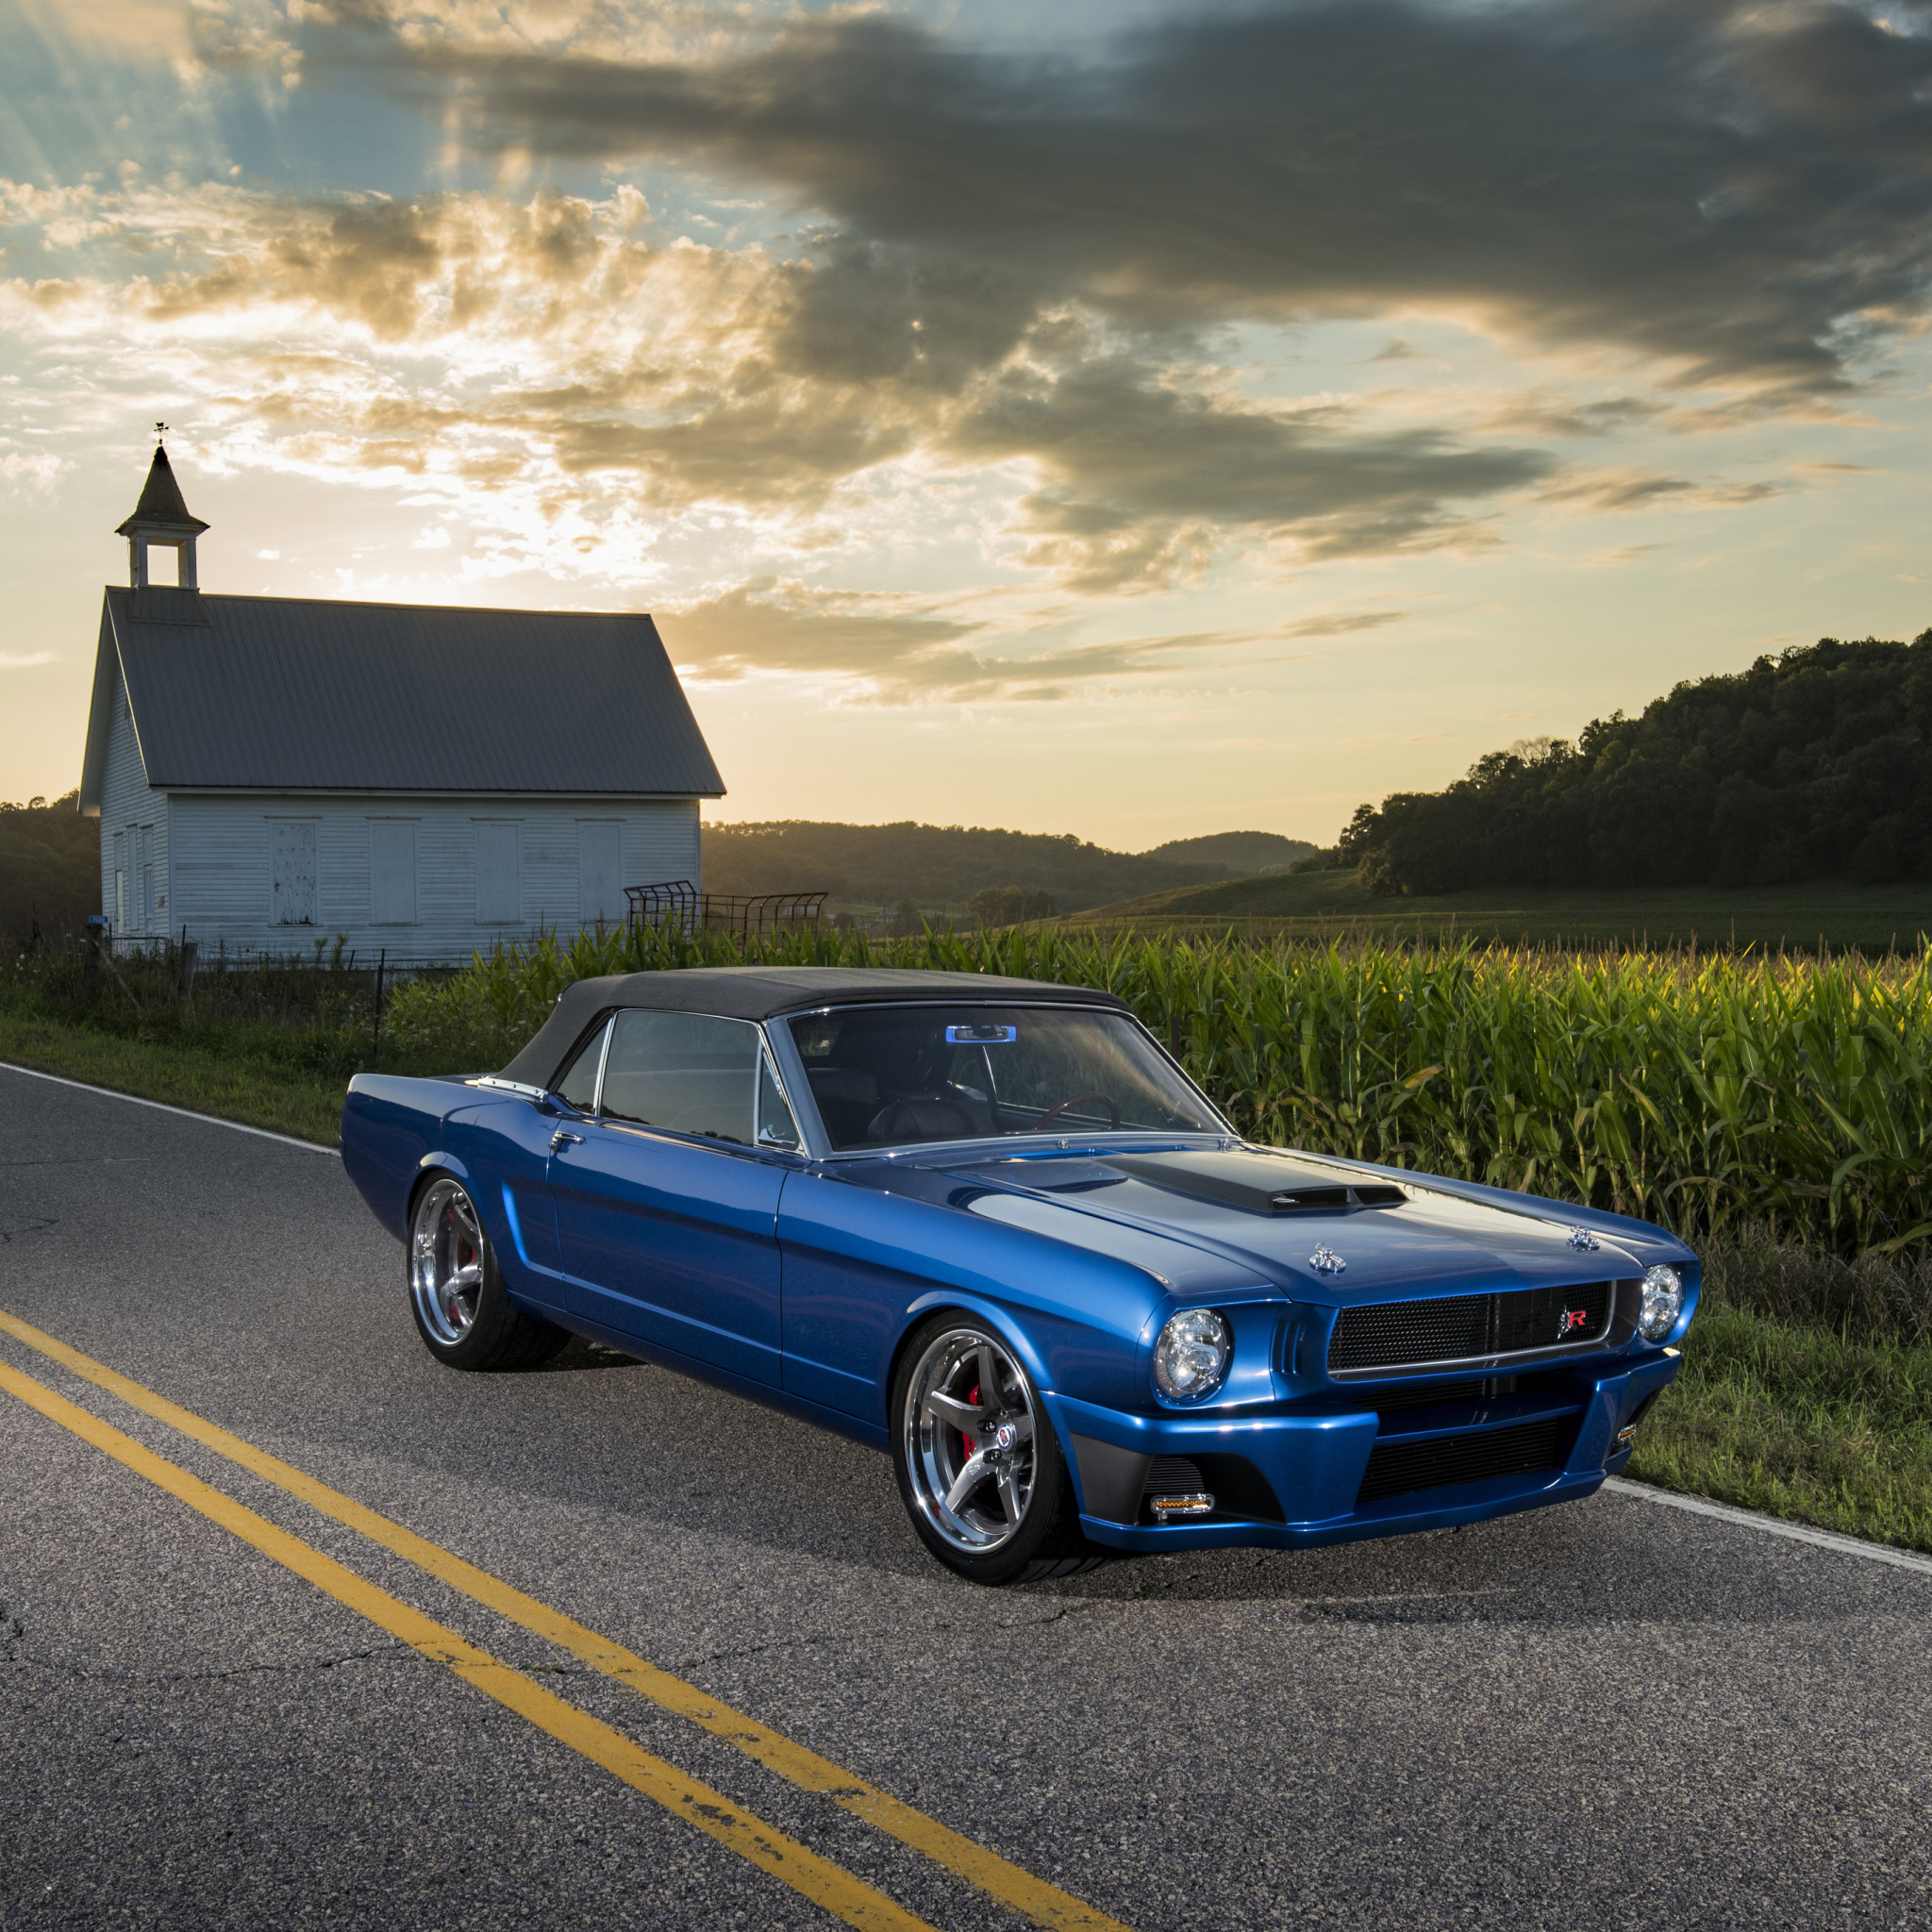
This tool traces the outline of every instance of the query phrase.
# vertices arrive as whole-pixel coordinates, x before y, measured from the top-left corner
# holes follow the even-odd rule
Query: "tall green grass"
[[[1643,1425],[1629,1474],[1639,1478],[1852,1534],[1932,1549],[1932,1257],[1866,1255],[1851,1261],[1751,1231],[1734,1244],[1706,1246],[1703,1298],[1679,1374]]]
[[[886,941],[837,933],[744,946],[725,936],[655,931],[587,933],[481,957],[452,982],[401,989],[386,1022],[399,1050],[478,1067],[502,1065],[543,1021],[565,986],[586,974],[739,962],[924,966],[1046,979],[1106,990],[1124,998],[1248,1136],[1583,1202],[1660,1222],[1688,1236],[1727,1238],[1754,1226],[1850,1254],[1916,1249],[1932,1236],[1932,962],[1924,955],[1882,960],[1644,954],[1561,955],[1500,948],[1257,944],[1043,927]]]

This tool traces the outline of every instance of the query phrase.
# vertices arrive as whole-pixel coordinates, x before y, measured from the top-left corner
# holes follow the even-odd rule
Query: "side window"
[[[575,1057],[562,1077],[553,1089],[558,1097],[575,1109],[590,1112],[595,1103],[597,1079],[608,1028],[608,1024],[596,1030]]]
[[[606,1116],[748,1145],[755,1141],[758,1085],[762,1063],[760,1033],[752,1023],[702,1015],[629,1010],[615,1015],[603,1081],[602,1110]]]
[[[769,1060],[761,1054],[758,1091],[758,1140],[761,1145],[784,1148],[798,1148],[801,1137],[791,1109],[775,1079]]]

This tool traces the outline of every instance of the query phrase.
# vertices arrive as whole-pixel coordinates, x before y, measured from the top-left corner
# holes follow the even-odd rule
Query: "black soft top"
[[[615,1007],[697,1012],[757,1022],[817,1008],[928,1000],[1001,1004],[1058,1004],[1098,1006],[1124,1012],[1132,1010],[1117,996],[1091,989],[997,975],[909,969],[843,969],[822,967],[719,967],[617,974],[580,979],[565,990],[548,1021],[502,1072],[502,1077],[548,1089],[567,1055],[597,1015]]]

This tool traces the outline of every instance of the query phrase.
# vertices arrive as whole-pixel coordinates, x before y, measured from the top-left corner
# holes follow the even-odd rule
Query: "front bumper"
[[[1587,1496],[1626,1462],[1632,1445],[1616,1438],[1679,1371],[1679,1351],[1663,1348],[1576,1374],[1532,1399],[1491,1406],[1494,1419],[1458,1420],[1403,1412],[1380,1415],[1372,1407],[1328,1412],[1135,1413],[1105,1408],[1049,1391],[1044,1398],[1070,1455],[1085,1534],[1095,1542],[1128,1551],[1154,1552],[1238,1546],[1305,1547],[1447,1527]],[[1534,1469],[1362,1496],[1375,1447],[1435,1438],[1465,1447],[1489,1435],[1533,1426],[1548,1429],[1557,1461]],[[1147,1522],[1143,1492],[1156,1457],[1179,1457],[1231,1473],[1250,1465],[1261,1482],[1238,1481],[1232,1500],[1203,1520]],[[1368,1405],[1375,1392],[1364,1387],[1358,1398]]]

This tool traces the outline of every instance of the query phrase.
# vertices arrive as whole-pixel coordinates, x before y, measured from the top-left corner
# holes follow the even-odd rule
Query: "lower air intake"
[[[1373,1451],[1357,1499],[1357,1507],[1393,1495],[1504,1475],[1556,1470],[1562,1464],[1564,1433],[1571,1420],[1557,1416],[1509,1427],[1416,1441],[1381,1444]]]

